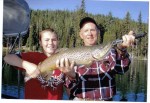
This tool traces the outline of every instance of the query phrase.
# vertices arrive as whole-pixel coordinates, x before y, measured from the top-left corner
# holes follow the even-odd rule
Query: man
[[[122,44],[117,45],[117,47],[112,49],[106,58],[105,57],[106,61],[105,62],[101,61],[96,62],[94,60],[90,67],[83,66],[74,66],[75,62],[70,62],[67,58],[63,58],[59,60],[57,60],[56,64],[58,68],[67,75],[65,83],[66,87],[70,89],[70,97],[74,100],[94,100],[111,101],[114,94],[115,95],[116,94],[116,90],[115,75],[118,74],[124,74],[129,68],[130,60],[126,48],[132,45],[134,42],[135,37],[132,35],[134,31],[130,31],[128,35],[126,35],[122,36],[123,42]],[[89,17],[86,17],[81,20],[80,25],[80,36],[84,43],[84,46],[92,46],[97,44],[97,42],[99,31],[97,24],[94,19],[93,19]]]

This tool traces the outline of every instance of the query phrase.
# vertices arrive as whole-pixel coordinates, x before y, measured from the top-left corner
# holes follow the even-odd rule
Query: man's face
[[[97,42],[98,34],[98,30],[95,24],[91,22],[86,22],[88,23],[85,23],[80,32],[80,36],[82,40],[83,39],[85,47],[86,46],[91,46],[96,44]]]

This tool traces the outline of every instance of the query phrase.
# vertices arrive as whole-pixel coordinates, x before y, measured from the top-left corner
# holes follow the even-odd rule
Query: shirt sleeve
[[[67,76],[65,74],[65,79],[64,86],[67,88],[72,89],[74,87],[78,80],[78,76],[79,77],[77,73],[76,72],[76,71],[78,67],[76,66],[74,67],[75,71],[75,79],[71,79]]]
[[[122,55],[116,52],[116,64],[114,68],[115,72],[118,74],[123,74],[129,70],[129,66],[131,62],[130,56],[129,55],[127,51],[126,52],[125,50],[124,55]]]
[[[66,76],[65,79],[64,87],[65,85],[65,87],[70,89],[74,87],[77,81],[77,79],[73,79],[73,80]]]

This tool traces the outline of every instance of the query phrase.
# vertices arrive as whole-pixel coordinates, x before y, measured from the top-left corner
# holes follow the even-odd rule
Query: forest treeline
[[[44,29],[49,28],[49,27],[55,29],[55,30],[58,34],[59,40],[59,46],[60,48],[65,47],[75,47],[80,46],[82,45],[82,41],[79,36],[79,23],[82,18],[87,16],[91,17],[95,19],[98,25],[100,30],[100,34],[98,40],[98,44],[105,44],[114,40],[121,38],[122,35],[127,34],[130,30],[134,30],[137,34],[145,32],[149,33],[148,32],[148,23],[143,23],[142,20],[142,12],[139,12],[138,22],[131,19],[131,16],[129,11],[127,12],[125,17],[123,18],[125,19],[121,19],[114,17],[113,17],[111,12],[108,13],[108,15],[97,14],[95,15],[85,12],[85,8],[86,8],[84,0],[82,0],[81,6],[77,8],[77,9],[73,11],[65,10],[31,10],[30,17],[30,25],[28,34],[24,37],[22,37],[22,45],[32,51],[39,51],[40,47],[38,41],[38,33]],[[138,45],[134,46],[136,47],[129,48],[129,52],[133,55],[137,57],[141,56],[143,57],[147,57],[148,49],[148,33],[146,36],[141,39],[140,38],[137,42]],[[8,45],[6,43],[6,39],[4,37],[4,45]]]

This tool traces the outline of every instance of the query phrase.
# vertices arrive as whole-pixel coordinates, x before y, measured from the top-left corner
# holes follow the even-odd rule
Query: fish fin
[[[47,82],[52,75],[53,73],[53,70],[49,70],[51,71],[48,71],[44,73],[40,74]]]
[[[90,67],[92,65],[93,61],[90,61],[86,64],[85,65],[86,67]]]
[[[48,81],[52,76],[53,72],[51,70],[51,73],[50,71],[45,79]]]

